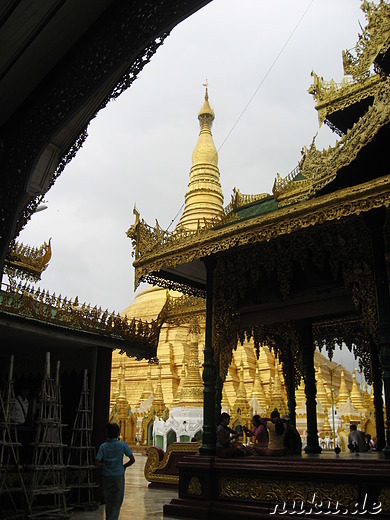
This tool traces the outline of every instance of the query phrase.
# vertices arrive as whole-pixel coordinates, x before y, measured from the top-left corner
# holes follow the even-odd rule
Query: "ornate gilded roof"
[[[73,330],[96,334],[114,339],[118,342],[117,348],[121,349],[121,353],[125,352],[132,356],[136,355],[133,348],[145,358],[152,358],[156,356],[158,339],[162,321],[160,316],[149,323],[134,319],[128,320],[127,318],[100,308],[84,304],[80,304],[77,297],[73,300],[50,294],[46,291],[19,284],[16,290],[9,289],[0,292],[0,312],[6,314],[35,320],[50,325],[55,325]],[[137,348],[142,345],[142,349]]]
[[[135,251],[135,282],[136,286],[142,279],[157,283],[156,273],[179,264],[185,264],[236,245],[241,245],[273,239],[313,225],[360,213],[377,207],[389,205],[390,176],[386,175],[380,178],[354,186],[354,180],[351,176],[351,186],[325,195],[320,195],[320,191],[337,177],[339,171],[351,165],[356,159],[359,152],[373,140],[381,128],[390,123],[390,83],[389,79],[381,82],[373,104],[362,118],[334,146],[322,151],[316,149],[314,141],[309,148],[304,147],[301,160],[297,168],[285,179],[277,178],[273,190],[273,197],[265,196],[245,206],[237,207],[232,213],[231,208],[219,219],[202,228],[168,234],[158,226],[152,228],[137,216],[135,224],[128,230],[128,235],[132,240]]]
[[[321,77],[312,71],[313,83],[309,89],[309,93],[312,94],[316,102],[316,108],[320,125],[324,122],[325,119],[335,112],[344,110],[346,108],[358,103],[367,98],[375,96],[380,85],[386,79],[378,74],[369,74],[363,78],[351,79],[344,77],[340,85],[333,81],[326,81]]]
[[[46,244],[46,242],[39,248],[31,247],[22,243],[14,242],[10,246],[5,263],[4,273],[11,279],[16,278],[35,282],[40,280],[42,272],[47,268],[52,255],[51,248],[51,238]]]
[[[183,269],[189,271],[205,257],[232,247],[270,240],[316,225],[369,211],[375,208],[390,205],[390,177],[384,164],[370,173],[363,149],[367,149],[376,142],[383,147],[383,129],[390,124],[390,77],[370,75],[366,66],[365,74],[355,75],[353,81],[345,79],[339,86],[332,82],[326,83],[314,73],[314,82],[311,91],[318,103],[320,121],[336,111],[343,111],[370,97],[370,102],[364,105],[364,110],[351,120],[351,124],[333,147],[321,150],[316,149],[314,138],[309,148],[302,148],[302,157],[297,167],[283,179],[278,173],[271,195],[243,196],[236,189],[231,202],[220,215],[191,230],[178,229],[170,234],[160,228],[157,223],[155,228],[149,227],[136,213],[136,221],[127,234],[132,241],[135,252],[135,287],[141,280],[195,294],[197,290],[187,291],[182,274]],[[376,6],[364,2],[363,7],[370,24],[359,40],[362,54],[372,48],[366,39],[373,38],[383,53],[387,48],[383,43],[379,45],[379,31],[388,31],[378,15],[383,14],[385,19],[389,19],[389,5],[383,2]],[[206,91],[206,101],[201,113],[209,122],[215,116],[208,104]],[[173,271],[180,265],[181,271],[174,282]],[[361,45],[364,39],[365,47]],[[377,152],[382,153],[382,147]]]
[[[390,102],[389,89],[390,83],[389,78],[384,78],[375,83],[375,96],[374,101],[367,111],[340,140],[336,142],[335,146],[321,151],[317,150],[314,141],[308,150],[305,146],[302,151],[302,158],[297,168],[285,179],[277,178],[274,185],[273,192],[276,200],[282,205],[292,203],[312,197],[325,186],[334,180],[338,171],[352,163],[356,158],[361,149],[368,145],[383,126],[390,122]]]
[[[360,78],[367,75],[367,72],[374,62],[376,62],[377,68],[381,57],[388,51],[390,44],[390,6],[388,1],[381,0],[377,5],[373,2],[363,1],[361,7],[362,10],[365,14],[368,23],[359,36],[358,41],[354,49],[355,56],[349,51],[343,51],[343,57],[344,74],[351,74],[353,78]]]

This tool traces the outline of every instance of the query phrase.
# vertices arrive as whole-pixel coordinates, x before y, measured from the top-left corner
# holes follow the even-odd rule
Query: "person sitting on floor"
[[[266,427],[268,431],[269,440],[268,444],[268,448],[262,449],[258,449],[254,452],[258,455],[273,456],[281,456],[286,454],[286,449],[284,445],[284,440],[287,428],[287,422],[280,418],[280,413],[275,409],[271,414],[270,418],[266,419]]]
[[[238,457],[244,456],[244,451],[238,447],[233,445],[232,442],[237,440],[241,433],[237,432],[229,427],[230,417],[226,412],[223,412],[220,417],[220,422],[217,428],[216,455],[223,458]]]
[[[357,430],[356,424],[350,424],[350,431],[348,435],[348,447],[351,452],[362,452],[367,451],[366,448],[365,435],[363,431]]]
[[[282,420],[286,421],[287,425],[284,440],[284,444],[286,451],[288,455],[301,455],[302,449],[302,441],[299,433],[295,426],[291,422],[289,416],[282,416]]]
[[[265,421],[263,421],[259,415],[254,415],[251,420],[252,424],[252,429],[249,429],[245,426],[242,428],[246,435],[250,437],[254,437],[254,443],[247,447],[251,449],[255,452],[258,450],[268,449],[268,435],[267,430],[265,426]]]

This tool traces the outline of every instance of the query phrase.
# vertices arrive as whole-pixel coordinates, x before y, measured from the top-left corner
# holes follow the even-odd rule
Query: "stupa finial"
[[[190,172],[190,178],[185,196],[185,206],[180,220],[176,228],[180,229],[196,230],[205,222],[212,222],[223,215],[223,197],[218,166],[218,153],[214,143],[211,131],[211,127],[215,117],[214,112],[209,103],[208,88],[208,81],[202,85],[206,87],[204,103],[198,114],[198,118],[200,125],[200,131],[197,143],[192,154],[192,166]]]

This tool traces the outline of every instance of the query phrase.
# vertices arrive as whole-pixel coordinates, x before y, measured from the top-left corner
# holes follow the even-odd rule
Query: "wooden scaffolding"
[[[67,484],[70,489],[68,500],[68,504],[76,509],[92,510],[97,508],[98,504],[95,498],[95,488],[99,486],[97,485],[94,478],[95,462],[95,446],[93,446],[91,441],[92,431],[92,413],[88,383],[88,372],[85,368],[84,373],[80,399],[71,435],[67,464]]]
[[[39,407],[39,412],[36,422],[36,428],[35,441],[33,445],[31,486],[28,491],[32,512],[29,518],[69,518],[70,511],[67,505],[66,496],[69,490],[66,486],[66,468],[63,458],[63,451],[65,446],[62,441],[62,413],[61,394],[59,380],[59,361],[57,364],[55,381],[50,377],[50,353],[46,353],[45,373],[42,383]]]

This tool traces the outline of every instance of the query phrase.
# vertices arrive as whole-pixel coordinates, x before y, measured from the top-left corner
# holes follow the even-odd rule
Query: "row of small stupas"
[[[151,271],[160,269],[159,261],[150,260],[152,266],[145,270],[143,259],[153,258],[154,250],[169,249],[169,243],[191,243],[215,224],[250,218],[264,212],[269,212],[307,198],[333,179],[343,159],[340,149],[350,158],[357,152],[354,134],[346,126],[344,135],[339,121],[332,122],[342,108],[352,107],[365,113],[372,102],[372,97],[384,88],[385,80],[378,74],[366,74],[350,81],[345,79],[340,86],[332,82],[326,83],[315,74],[311,92],[316,100],[320,123],[325,122],[342,134],[342,140],[333,148],[319,152],[313,144],[309,150],[305,149],[300,165],[286,179],[276,178],[272,195],[265,194],[250,196],[235,190],[230,204],[224,209],[218,164],[218,155],[210,130],[215,115],[209,103],[207,88],[204,104],[198,115],[201,130],[192,158],[192,164],[182,217],[174,232],[170,235],[158,227],[153,230],[136,214],[136,221],[128,233],[135,247],[136,280],[157,282]],[[143,426],[137,430],[142,442],[152,442],[148,429],[155,417],[181,406],[202,406],[201,382],[197,387],[194,381],[200,381],[200,368],[203,362],[202,353],[204,344],[205,310],[204,299],[155,288],[140,293],[122,315],[150,320],[163,313],[165,322],[162,327],[157,352],[159,369],[115,355],[113,359],[111,404],[113,413],[119,414],[119,402],[135,424],[135,417],[143,418]],[[231,412],[233,425],[247,423],[252,413],[268,413],[276,407],[283,413],[287,413],[287,399],[282,369],[273,351],[261,345],[257,360],[253,340],[245,340],[233,353],[223,387],[222,408]],[[341,433],[348,430],[350,421],[359,422],[360,428],[375,436],[372,396],[357,383],[355,372],[351,374],[316,352],[315,359],[317,386],[317,405],[318,427],[322,437],[331,436],[333,427]],[[297,425],[304,436],[306,411],[304,389],[302,381],[296,392]],[[201,332],[197,349],[197,367],[191,366],[191,320],[197,318]],[[320,165],[327,161],[326,177],[321,173]],[[350,54],[344,54],[344,64],[352,59]],[[187,396],[192,395],[193,399],[188,403],[182,392]],[[332,410],[338,415],[334,425]],[[134,437],[126,436],[130,442],[134,442]],[[246,215],[247,207],[251,214]]]
[[[123,438],[130,444],[140,441],[142,445],[152,443],[151,426],[157,418],[166,421],[174,409],[185,408],[203,408],[203,393],[201,375],[202,356],[195,342],[189,346],[188,358],[183,358],[181,367],[168,364],[163,354],[159,365],[151,365],[141,361],[135,362],[115,356],[113,364],[112,396],[111,400],[112,412],[110,417],[120,424]],[[273,409],[277,408],[282,414],[287,414],[287,397],[281,367],[267,347],[261,347],[259,360],[254,355],[253,345],[247,344],[238,347],[231,365],[223,389],[222,409],[231,414],[231,422],[233,426],[250,424],[250,418],[257,413],[268,416]],[[355,369],[352,374],[343,367],[336,365],[317,352],[315,356],[317,387],[317,401],[318,423],[320,438],[333,437],[332,410],[335,414],[335,434],[339,439],[338,443],[345,448],[345,442],[351,421],[359,424],[361,429],[375,437],[374,411],[371,393],[357,381]],[[305,438],[306,412],[304,386],[302,381],[296,392],[297,410],[297,428]],[[166,353],[167,347],[172,351],[174,347],[165,344],[160,339],[159,352]],[[180,334],[185,333],[185,326],[181,325],[181,330],[175,330]],[[331,385],[330,372],[332,368],[333,380],[333,396]],[[190,416],[187,420],[187,431],[191,429]],[[171,386],[177,384],[174,393]],[[193,431],[191,437],[199,431]],[[173,440],[179,440],[179,434]],[[118,369],[115,361],[119,361]]]

